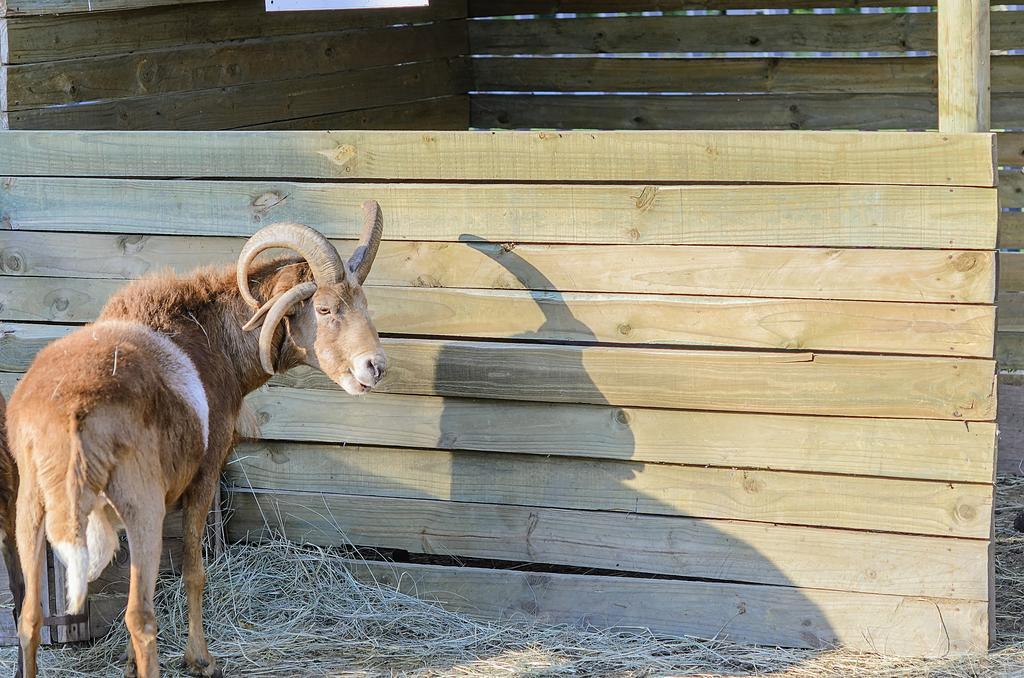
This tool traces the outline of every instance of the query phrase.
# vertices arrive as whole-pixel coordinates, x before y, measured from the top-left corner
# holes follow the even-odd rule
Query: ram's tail
[[[90,553],[87,529],[90,514],[96,505],[97,495],[94,489],[94,479],[90,475],[87,458],[84,453],[81,435],[75,422],[72,422],[69,440],[70,446],[67,473],[65,477],[65,500],[48,502],[46,519],[52,547],[66,569],[66,589],[67,615],[81,614],[84,610],[87,596],[90,570]]]

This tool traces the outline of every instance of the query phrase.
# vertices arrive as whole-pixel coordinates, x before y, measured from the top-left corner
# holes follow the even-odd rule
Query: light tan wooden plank
[[[506,339],[545,341],[843,351],[992,358],[995,328],[994,306],[872,302],[544,292],[393,287],[367,288],[371,316],[380,332],[410,336],[446,336],[476,339]],[[10,277],[0,292],[0,320],[80,322],[93,320],[111,294],[124,283],[108,279]]]
[[[990,421],[995,418],[995,362],[990,360],[856,355],[566,346],[487,342],[385,339],[384,346],[389,356],[389,373],[379,389],[393,393],[550,402],[564,402],[749,412]],[[88,303],[91,292],[62,289],[53,294],[49,312],[55,321],[63,322],[80,314],[78,303]],[[323,374],[294,371],[280,381],[312,388],[337,388]]]
[[[404,497],[496,504],[728,519],[988,539],[991,528],[993,486],[936,482],[665,465],[489,453],[326,446],[298,449],[285,444],[255,453],[249,446],[239,450],[228,472],[234,484],[276,490]]]
[[[521,56],[480,58],[472,60],[476,91],[657,92],[885,93],[892,94],[926,93],[933,95],[937,92],[937,70],[935,57],[773,58],[636,58]],[[1019,93],[1024,87],[1024,58],[1019,55],[992,56],[992,88],[994,92]]]
[[[232,509],[229,539],[259,538],[273,531],[295,541],[333,547],[345,543],[419,553],[652,573],[717,580],[851,591],[987,600],[988,544],[984,541],[932,538],[762,524],[502,505],[378,497],[237,489],[228,496]]]
[[[493,618],[525,618],[547,623],[583,623],[600,627],[648,628],[656,632],[796,647],[821,647],[846,646],[885,654],[942,656],[987,650],[989,639],[987,604],[935,599],[805,590],[783,587],[557,574],[421,565],[390,565],[361,560],[351,562],[352,571],[366,582],[396,587],[408,594],[437,602],[458,613]]]
[[[835,0],[469,0],[469,16],[476,17],[501,16],[531,14],[623,12],[706,10],[753,9],[780,9],[820,7],[835,7]],[[936,0],[856,0],[855,5],[861,7],[933,6]]]
[[[337,177],[349,179],[429,179],[539,181],[744,182],[889,183],[992,186],[995,182],[993,135],[942,135],[933,133],[767,132],[573,132],[551,133],[517,132],[294,132],[190,133],[58,132],[48,131],[0,134],[0,150],[7,175],[79,175],[227,177]]]
[[[368,298],[378,330],[394,334],[475,338],[784,349],[828,350],[929,355],[992,357],[995,327],[995,308],[986,306],[690,297],[682,297],[477,290],[448,290],[387,287],[368,290]]]
[[[815,185],[627,186],[400,184],[325,184],[272,181],[185,181],[23,177],[7,177],[0,180],[0,210],[4,224],[15,230],[79,231],[145,234],[247,236],[268,222],[291,221],[307,224],[334,238],[358,238],[362,202],[371,197],[381,204],[387,219],[384,239],[453,241],[461,238],[506,243],[543,242],[635,245],[678,244],[991,249],[995,246],[998,213],[997,194],[993,189],[952,187]],[[0,147],[8,135],[0,135]]]
[[[281,80],[243,84],[229,87],[141,96],[63,106],[11,111],[6,115],[9,129],[218,130],[336,112],[339,105],[348,106],[350,110],[409,102],[425,98],[463,93],[469,88],[468,64],[461,59],[425,61]]]
[[[990,82],[990,0],[938,0],[938,52],[939,130],[950,133],[985,132],[991,128]]]
[[[994,363],[986,360],[842,355],[837,354],[694,351],[596,347],[591,348],[461,342],[439,342],[391,339],[385,347],[392,359],[384,388],[392,392],[467,397],[601,403],[694,409],[865,416],[991,420],[995,417]]]
[[[617,247],[578,245],[504,245],[490,242],[456,243],[383,241],[367,285],[444,288],[605,292],[966,303],[993,303],[995,292],[995,252],[874,249],[826,249],[812,248],[625,245]],[[244,239],[219,237],[0,231],[0,272],[10,275],[132,279],[169,267],[183,273],[204,265],[228,265],[236,260]],[[356,242],[352,240],[333,240],[343,257],[349,256]]]
[[[464,21],[443,21],[422,25],[284,36],[243,41],[180,46],[108,56],[46,62],[6,67],[7,96],[5,110],[11,111],[55,105],[143,96],[234,86],[259,82],[269,93],[275,87],[268,81],[309,78],[326,75],[365,68],[456,57],[468,53]]]
[[[62,14],[143,9],[160,6],[191,4],[201,2],[210,2],[215,0],[30,0],[0,0],[0,17],[23,16],[34,16],[52,14]]]
[[[634,16],[564,18],[544,18],[521,20],[482,20],[469,22],[470,39],[474,54],[555,54],[770,52],[840,52],[859,51],[901,53],[908,51],[936,50],[937,44],[935,13],[855,13],[851,14],[702,15]],[[999,11],[992,15],[991,47],[1000,50],[1017,48],[1024,23],[1024,11]]]
[[[466,130],[469,126],[469,95],[458,95],[429,98],[408,103],[350,111],[345,111],[279,121],[264,122],[256,125],[244,126],[236,129],[265,130],[313,130],[336,129],[381,130],[391,129],[410,130]]]
[[[260,419],[262,435],[270,439],[489,451],[733,467],[758,468],[989,483],[993,477],[995,424],[942,421],[760,415],[611,407],[607,406],[473,400],[387,394],[354,399],[338,391],[307,391],[277,387],[251,394],[249,401]],[[66,327],[0,324],[0,371],[23,372],[42,344],[64,334]],[[9,390],[18,375],[4,376]]]
[[[347,12],[310,12],[266,13],[260,0],[232,0],[227,2],[176,5],[132,11],[11,18],[5,20],[5,50],[0,59],[5,65],[76,58],[222,41],[356,29],[465,17],[465,0],[433,0],[428,7]]]

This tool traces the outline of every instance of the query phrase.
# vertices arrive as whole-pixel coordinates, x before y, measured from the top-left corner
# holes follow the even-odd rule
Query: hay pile
[[[209,565],[206,620],[211,649],[231,676],[457,675],[462,676],[732,675],[767,674],[793,677],[930,675],[934,676],[1024,675],[1024,536],[1013,530],[1013,519],[1024,506],[1024,477],[1000,480],[997,514],[997,546],[998,644],[989,657],[934,660],[899,660],[839,651],[824,653],[737,645],[723,642],[623,634],[573,628],[478,622],[387,589],[357,583],[342,566],[343,554],[285,543],[233,547]],[[121,627],[92,647],[41,651],[41,663],[46,676],[118,676],[126,637]],[[167,578],[158,589],[162,662],[166,675],[178,675],[176,665],[184,644],[185,615],[184,594],[179,578]],[[2,657],[0,672],[10,672],[14,654],[9,649]]]

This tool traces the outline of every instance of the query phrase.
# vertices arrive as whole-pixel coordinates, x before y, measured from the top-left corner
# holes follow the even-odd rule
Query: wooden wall
[[[263,0],[7,0],[0,3],[0,124],[4,129],[317,129],[346,128],[465,129],[468,123],[469,73],[465,0],[433,0],[429,8],[335,12],[265,13]]]
[[[380,393],[354,399],[310,369],[281,374],[249,398],[263,427],[259,441],[241,447],[228,468],[231,538],[259,538],[269,529],[325,545],[345,543],[488,563],[490,568],[426,564],[363,567],[383,581],[406,573],[402,585],[459,610],[616,625],[796,646],[841,644],[888,653],[939,654],[984,650],[991,638],[991,532],[995,434],[994,374],[996,194],[991,135],[678,132],[549,133],[399,132],[189,134],[14,132],[0,135],[4,172],[0,202],[9,230],[0,230],[0,387],[10,388],[41,346],[89,319],[125,281],[166,265],[185,271],[203,262],[232,262],[246,235],[271,220],[297,220],[322,230],[347,254],[359,229],[359,203],[379,199],[388,225],[367,293],[393,367]],[[520,562],[538,563],[540,572],[494,569]]]

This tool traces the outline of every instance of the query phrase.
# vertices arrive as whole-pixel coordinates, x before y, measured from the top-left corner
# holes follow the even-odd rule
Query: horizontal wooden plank
[[[472,123],[475,128],[546,129],[692,130],[705,129],[829,130],[836,129],[935,129],[937,125],[936,97],[931,94],[784,94],[656,96],[634,95],[479,94],[472,96]],[[1022,94],[997,94],[992,95],[993,126],[1001,127],[1023,127]]]
[[[211,130],[226,129],[337,112],[340,104],[352,110],[408,102],[426,98],[464,93],[469,87],[468,63],[461,59],[445,60],[441,59],[288,79],[244,84],[228,87],[124,98],[62,106],[9,111],[5,118],[8,129],[34,129]]]
[[[475,91],[616,92],[838,93],[933,94],[937,91],[936,60],[932,57],[781,58],[684,58],[524,57],[479,58],[472,60]],[[992,57],[992,92],[1018,93],[1024,88],[1024,55]]]
[[[379,331],[390,334],[541,341],[847,351],[992,358],[995,329],[994,306],[873,302],[545,292],[394,287],[367,288],[371,314]],[[12,321],[38,321],[83,322],[95,319],[106,300],[125,283],[117,280],[18,276],[6,278],[0,296],[0,319]]]
[[[1020,252],[1002,252],[999,256],[999,288],[1000,292],[1017,292],[1024,291],[1024,253]],[[999,299],[1002,304],[1006,299]]]
[[[0,148],[6,175],[164,177],[291,177],[365,179],[426,179],[577,182],[581,181],[850,183],[995,186],[994,137],[989,134],[814,132],[796,133],[745,132],[573,132],[551,133],[515,132],[218,132],[24,132],[0,134]]]
[[[0,99],[4,109],[10,111],[48,106],[218,88],[261,82],[269,93],[275,88],[269,81],[323,76],[344,71],[412,62],[431,61],[465,55],[468,51],[465,21],[442,21],[429,24],[264,38],[244,41],[180,46],[115,55],[7,66],[0,78],[6,78],[6,99]],[[381,75],[381,86],[390,77]]]
[[[469,17],[503,16],[529,14],[631,12],[705,10],[755,9],[801,9],[815,7],[835,7],[835,0],[469,0]],[[849,0],[842,6],[859,7],[935,6],[935,0]]]
[[[998,189],[1000,205],[1001,208],[1020,209],[1024,208],[1024,171],[1020,168],[1002,168],[999,173],[999,185]]]
[[[997,158],[1000,165],[1005,165],[1019,167],[1024,166],[1024,132],[1002,132],[997,135],[998,140],[997,147]]]
[[[370,10],[351,12],[300,12],[266,13],[263,0],[231,0],[226,2],[174,5],[132,11],[8,18],[0,31],[5,37],[0,42],[0,63],[18,64],[76,58],[235,40],[367,28],[465,17],[466,5],[464,0],[433,0],[428,7]]]
[[[237,489],[227,497],[233,513],[227,526],[229,541],[264,537],[271,533],[283,534],[290,540],[335,547],[347,544],[439,555],[561,565],[660,574],[718,580],[864,592],[987,600],[988,544],[983,541],[932,538],[725,521],[475,503],[381,497]],[[231,477],[245,484],[237,472]],[[292,458],[301,463],[303,454]]]
[[[1000,213],[999,222],[999,243],[1000,247],[1009,248],[1024,248],[1024,212],[1018,211],[1004,211]]]
[[[950,421],[758,415],[562,404],[475,400],[387,394],[354,399],[338,391],[307,391],[277,386],[251,395],[249,401],[259,417],[263,437],[274,439],[525,453],[730,467],[759,468],[990,483],[993,477],[995,424]],[[70,330],[63,325],[0,324],[0,371],[23,372],[41,347]],[[277,381],[301,378],[301,371]],[[6,377],[11,387],[17,375]]]
[[[593,245],[506,245],[486,241],[467,243],[383,241],[367,285],[444,288],[637,293],[967,303],[993,303],[995,296],[995,252],[874,249],[843,250],[814,248],[628,245],[613,247]],[[133,279],[168,267],[182,273],[204,265],[229,264],[236,261],[245,239],[224,237],[65,233],[9,230],[0,232],[0,270],[3,274],[54,277]],[[356,240],[333,240],[343,257],[350,255]]]
[[[995,308],[987,306],[973,306],[817,300],[783,300],[647,295],[625,295],[385,287],[366,291],[378,330],[393,334],[474,338],[783,349],[829,350],[905,354],[992,357],[995,328]],[[52,279],[43,278],[43,289],[53,289]]]
[[[786,14],[630,16],[526,19],[522,20],[481,20],[468,22],[473,53],[506,55],[638,53],[793,52],[844,52],[857,51],[898,53],[936,50],[936,13]],[[995,11],[991,20],[991,47],[997,51],[1020,47],[1020,36],[1024,26],[1024,11]]]
[[[1024,333],[1013,331],[1000,331],[997,336],[996,353],[999,369],[1001,373],[1024,370]],[[1013,412],[1014,421],[1019,419],[1019,412]]]
[[[403,497],[479,503],[725,519],[986,539],[990,538],[993,486],[938,482],[699,467],[511,454],[333,446],[296,447],[290,442],[268,448],[241,447],[229,468],[229,480],[237,486],[293,491]]]
[[[248,130],[314,130],[337,129],[378,130],[394,129],[399,130],[466,130],[469,126],[470,103],[468,95],[457,95],[430,98],[412,102],[350,111],[342,111],[286,120],[265,122],[236,128]]]
[[[79,13],[141,9],[160,6],[189,4],[201,2],[210,2],[215,0],[60,0],[56,2],[52,0],[0,0],[0,17]]]
[[[389,360],[389,373],[378,389],[390,393],[441,396],[748,412],[991,421],[996,417],[995,364],[992,360],[829,354],[564,346],[539,344],[393,339],[383,341]],[[323,374],[295,369],[278,382],[308,388],[338,389]],[[54,309],[73,297],[75,292],[67,289],[54,299]],[[61,313],[70,316],[71,303]]]
[[[5,177],[0,180],[0,211],[5,226],[17,230],[114,232],[123,234],[214,235],[246,236],[273,220],[305,223],[334,238],[358,238],[362,202],[371,197],[381,204],[387,220],[384,239],[450,241],[462,239],[498,243],[583,243],[633,245],[677,244],[992,249],[996,243],[998,210],[997,193],[992,189],[963,187],[815,185],[628,186],[399,184],[324,184],[275,181],[268,182],[131,180],[36,177]],[[54,163],[60,155],[59,146],[53,147]],[[1,148],[10,135],[0,135]],[[32,144],[24,144],[27,159]],[[846,251],[843,258],[860,256]]]
[[[835,415],[957,419],[987,421],[995,417],[994,363],[986,360],[843,355],[837,354],[694,351],[596,347],[564,347],[533,344],[502,345],[497,343],[441,342],[391,339],[385,347],[392,359],[384,386],[388,391],[415,394],[563,402],[580,402],[712,410]]]
[[[375,586],[382,584],[439,604],[458,613],[491,618],[525,618],[547,623],[584,624],[597,627],[648,628],[655,632],[785,646],[818,648],[844,646],[885,654],[946,656],[968,652],[984,653],[989,644],[989,611],[986,604],[922,598],[807,590],[784,587],[559,574],[421,565],[392,565],[360,560],[351,562],[352,573]]]

